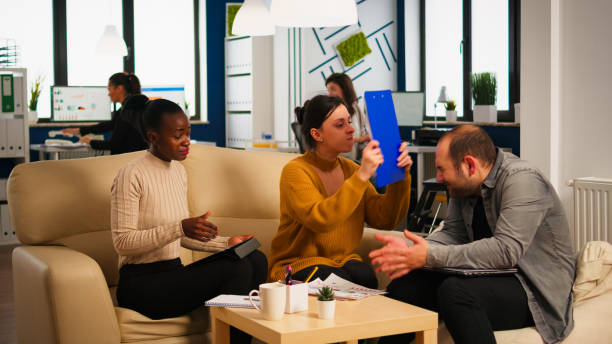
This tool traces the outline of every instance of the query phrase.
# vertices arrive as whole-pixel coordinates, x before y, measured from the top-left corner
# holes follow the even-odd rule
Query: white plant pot
[[[336,300],[328,301],[323,301],[317,300],[318,310],[318,317],[322,319],[330,319],[334,318]]]
[[[455,110],[447,110],[446,113],[446,121],[449,122],[456,122],[457,120],[457,111]]]
[[[475,105],[473,113],[473,122],[489,122],[493,123],[497,122],[497,110],[495,105]]]
[[[31,123],[37,123],[37,119],[38,117],[37,115],[37,111],[28,110],[28,121]]]

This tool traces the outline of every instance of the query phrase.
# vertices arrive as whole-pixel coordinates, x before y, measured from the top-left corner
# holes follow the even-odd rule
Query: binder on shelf
[[[8,140],[8,136],[7,127],[8,119],[1,119],[0,117],[0,158],[9,156],[8,155],[8,146],[7,148]]]
[[[364,93],[370,126],[373,138],[379,142],[384,159],[384,163],[377,168],[376,177],[377,188],[405,179],[405,169],[397,167],[397,159],[399,156],[399,149],[401,144],[401,140],[392,97],[390,89],[381,91],[368,91]]]
[[[20,157],[24,155],[24,147],[25,143],[24,138],[24,118],[13,118],[6,120],[7,140],[7,156],[12,157]]]
[[[7,199],[7,179],[0,179],[0,201],[6,201]]]
[[[1,86],[0,84],[1,89],[2,109],[2,113],[11,113],[15,111],[14,101],[13,80],[13,75],[9,74],[2,74],[1,77]]]
[[[27,105],[23,105],[23,101],[27,96],[23,93],[27,91],[24,86],[26,82],[23,75],[13,75],[13,97],[14,111],[13,109],[14,114],[25,115],[25,109]]]
[[[13,236],[12,234],[13,230],[11,222],[9,209],[7,204],[0,204],[0,215],[1,231],[2,229],[1,235],[2,233],[1,238],[3,241],[10,240]]]

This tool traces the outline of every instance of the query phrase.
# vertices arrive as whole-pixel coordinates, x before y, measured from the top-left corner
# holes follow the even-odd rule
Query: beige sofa
[[[13,266],[18,343],[206,343],[209,326],[207,310],[203,308],[187,316],[163,320],[151,320],[133,311],[116,306],[115,291],[118,279],[117,256],[112,245],[110,231],[110,186],[119,168],[144,153],[135,153],[82,159],[38,162],[16,166],[9,179],[9,202],[18,238],[24,244],[13,251]],[[262,245],[261,251],[268,253],[271,240],[277,229],[279,214],[279,180],[282,167],[296,154],[234,150],[193,144],[189,156],[184,163],[188,176],[189,190],[188,197],[190,213],[197,216],[211,209],[211,220],[218,225],[223,235],[254,233]],[[374,230],[367,229],[360,251],[363,257],[378,244],[373,238]],[[185,265],[207,254],[183,249],[181,259]]]
[[[151,320],[133,311],[116,306],[115,291],[118,278],[117,256],[113,248],[109,229],[110,217],[110,186],[119,168],[144,153],[137,153],[72,160],[38,162],[16,166],[9,179],[8,194],[13,220],[19,239],[24,244],[13,251],[13,266],[18,343],[208,343],[209,320],[207,310],[203,308],[187,316],[162,320]],[[277,229],[279,214],[279,177],[283,165],[296,155],[256,151],[241,151],[193,144],[189,157],[184,163],[188,175],[189,191],[188,197],[190,213],[195,216],[211,210],[213,220],[225,235],[254,233],[262,244],[262,252],[268,253],[271,239]],[[576,315],[588,317],[592,309],[597,308],[598,315],[606,316],[594,327],[601,331],[600,322],[612,318],[612,295],[604,287],[604,293],[596,298],[608,297],[606,302],[585,301],[583,308],[576,308]],[[538,342],[539,336],[533,328],[495,333],[500,343],[524,343],[528,339]],[[367,229],[358,252],[367,260],[367,252],[380,246],[373,236],[376,230]],[[593,327],[589,322],[577,320],[577,338],[586,338]],[[206,254],[183,249],[181,258],[185,265]],[[389,281],[379,275],[380,288],[384,288]],[[610,327],[604,329],[604,338],[612,338]],[[448,334],[441,330],[440,339],[443,343]],[[592,282],[594,274],[585,277]],[[571,343],[586,342],[576,340]]]

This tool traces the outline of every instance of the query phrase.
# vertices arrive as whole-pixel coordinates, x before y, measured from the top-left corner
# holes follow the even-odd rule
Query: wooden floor
[[[0,245],[0,344],[17,344],[16,330],[15,312],[13,294],[13,286],[11,264],[11,253],[15,245]]]

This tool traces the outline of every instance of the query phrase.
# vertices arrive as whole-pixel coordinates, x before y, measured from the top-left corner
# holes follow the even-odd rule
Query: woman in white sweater
[[[190,128],[188,119],[180,107],[171,101],[160,99],[147,102],[143,120],[150,148],[144,155],[121,168],[112,185],[111,220],[113,244],[119,256],[120,274],[117,296],[119,306],[135,310],[153,319],[159,319],[184,315],[203,305],[205,301],[221,294],[246,294],[265,281],[267,273],[267,260],[261,252],[255,251],[243,259],[237,260],[227,257],[212,261],[204,259],[186,266],[182,266],[179,256],[181,246],[201,251],[216,252],[247,239],[253,235],[226,237],[218,235],[219,229],[208,220],[210,212],[197,217],[189,217],[187,197],[187,177],[184,167],[178,162],[187,158],[190,142]],[[250,337],[232,327],[231,336],[232,343],[249,341]]]

